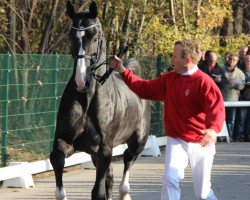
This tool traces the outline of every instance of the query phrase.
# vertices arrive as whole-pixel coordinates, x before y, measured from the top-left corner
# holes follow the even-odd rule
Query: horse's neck
[[[102,86],[99,82],[98,84],[97,81],[98,80],[92,79],[91,86],[90,90],[92,95],[95,95],[103,97],[108,97],[110,93],[111,88],[114,87],[111,75],[103,85]],[[98,63],[97,62],[97,66],[102,63],[106,60],[107,60],[106,51],[106,41],[104,36],[102,36],[102,47],[100,51],[101,51],[101,56]],[[101,77],[106,73],[108,66],[105,64],[99,67],[95,73],[97,76]]]
[[[98,83],[98,81],[93,78],[92,78],[91,82],[91,86],[90,91],[91,89],[92,93],[95,93],[96,91],[97,90],[102,92],[104,89],[104,92],[106,92],[105,87],[106,87],[105,84],[107,83],[105,83],[102,85]],[[107,67],[106,64],[105,64],[101,66],[95,71],[95,74],[97,77],[98,80],[98,77],[102,77],[106,72],[107,71]],[[97,62],[97,66],[102,63],[106,60],[106,52],[105,50],[102,54],[100,59],[98,63]]]

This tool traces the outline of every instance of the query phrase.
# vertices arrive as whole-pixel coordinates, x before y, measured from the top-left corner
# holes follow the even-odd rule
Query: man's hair
[[[234,57],[238,59],[239,61],[239,56],[236,54],[230,54],[229,58]]]
[[[179,45],[182,46],[182,58],[185,58],[190,57],[191,61],[195,64],[197,64],[199,61],[201,57],[201,51],[200,47],[197,42],[196,42],[192,40],[182,40],[184,41],[179,41],[175,42],[175,45]]]

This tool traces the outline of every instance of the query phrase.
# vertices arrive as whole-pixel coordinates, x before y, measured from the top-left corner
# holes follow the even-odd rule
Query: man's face
[[[209,57],[208,62],[208,66],[210,67],[214,67],[216,64],[217,60],[217,56],[215,54],[211,54]]]
[[[181,45],[175,45],[173,52],[172,60],[172,64],[175,71],[177,73],[181,74],[185,72],[186,71],[185,64],[185,58],[182,58],[182,49]]]
[[[239,58],[240,60],[244,60],[245,57],[248,50],[248,47],[243,47],[242,49],[241,47],[239,54]]]
[[[233,68],[235,68],[237,64],[238,60],[238,57],[236,56],[230,56],[228,60],[228,67]]]

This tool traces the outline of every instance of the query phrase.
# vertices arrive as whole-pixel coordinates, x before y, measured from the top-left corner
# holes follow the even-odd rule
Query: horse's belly
[[[132,126],[128,127],[123,127],[122,129],[118,129],[115,133],[115,137],[113,141],[113,145],[114,147],[120,144],[123,144],[127,142],[127,141],[132,135],[136,130],[136,128]]]

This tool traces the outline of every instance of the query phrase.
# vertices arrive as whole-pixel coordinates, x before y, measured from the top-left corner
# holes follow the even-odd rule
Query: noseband
[[[102,34],[100,30],[98,32],[98,44],[96,52],[90,55],[78,55],[74,58],[77,59],[84,58],[90,60],[91,64],[90,66],[91,70],[95,68],[95,66],[99,60],[101,56],[102,39]],[[77,31],[85,31],[92,28],[97,27],[99,28],[99,25],[98,24],[94,24],[87,27],[81,28],[77,28],[73,26],[71,26],[71,28]]]

